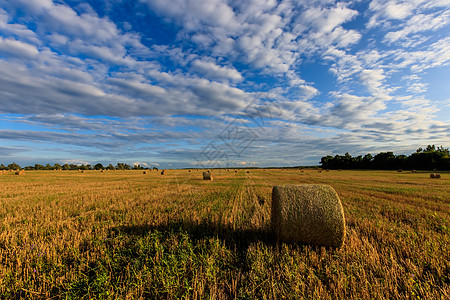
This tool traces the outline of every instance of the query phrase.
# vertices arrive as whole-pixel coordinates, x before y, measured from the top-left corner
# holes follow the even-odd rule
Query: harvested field
[[[440,180],[430,179],[430,172],[362,171],[318,172],[314,170],[259,170],[230,172],[218,169],[214,171],[214,181],[203,181],[200,173],[172,170],[162,177],[159,172],[150,172],[144,177],[141,171],[114,172],[79,171],[27,171],[26,176],[15,176],[11,172],[0,177],[0,298],[87,298],[136,299],[219,298],[280,299],[319,298],[330,299],[409,298],[450,299],[450,174],[442,171]],[[343,247],[339,249],[276,242],[270,231],[272,186],[279,184],[330,184],[340,197],[346,218],[346,234]]]

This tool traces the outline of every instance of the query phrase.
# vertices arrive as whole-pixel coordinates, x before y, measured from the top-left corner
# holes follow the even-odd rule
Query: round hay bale
[[[400,173],[404,171],[402,169],[398,169],[398,170],[396,171]]]
[[[417,173],[417,170],[412,170],[412,173]]]
[[[19,170],[15,172],[15,175],[25,175],[25,171],[23,170]]]
[[[282,185],[273,187],[272,196],[272,211],[271,222],[272,230],[276,237],[279,241],[310,244],[335,247],[342,247],[345,235],[345,220],[343,208],[340,200],[336,192],[331,186],[325,185],[306,184],[304,185]]]
[[[430,176],[430,178],[435,178],[435,174],[433,173],[431,173]]]
[[[435,174],[435,178],[441,178],[441,175],[439,174]]]
[[[147,171],[143,171],[144,176],[146,173],[147,175]]]
[[[203,172],[203,180],[208,180],[212,181],[213,179],[213,178],[212,174],[208,171],[207,172]]]
[[[165,170],[162,170],[161,173],[161,175],[164,175],[165,174]]]

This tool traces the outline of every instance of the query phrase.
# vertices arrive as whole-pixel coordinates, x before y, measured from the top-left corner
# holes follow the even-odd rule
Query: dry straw
[[[208,171],[207,172],[203,172],[203,180],[208,180],[212,181],[213,179],[213,178],[212,174]]]
[[[272,230],[279,241],[312,244],[324,246],[339,247],[343,245],[345,234],[345,221],[343,209],[341,202],[336,192],[330,185],[286,185],[274,186],[272,194]]]

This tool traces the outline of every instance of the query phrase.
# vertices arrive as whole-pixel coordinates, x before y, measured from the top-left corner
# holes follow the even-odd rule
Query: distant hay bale
[[[340,247],[343,245],[345,234],[345,221],[343,208],[340,200],[336,192],[331,186],[325,185],[306,184],[304,185],[286,185],[274,186],[272,193],[272,217],[271,222],[272,230],[279,241],[320,245],[325,246]]]
[[[146,173],[147,175],[147,171],[143,171],[144,176]]]
[[[203,180],[208,180],[212,181],[213,179],[213,178],[212,174],[208,171],[207,172],[203,172]]]
[[[404,171],[402,169],[398,169],[397,172],[399,172],[399,173]]]
[[[191,170],[188,170],[188,172],[191,172]]]
[[[25,175],[25,171],[23,170],[19,170],[15,172],[15,175]]]
[[[435,174],[435,178],[441,178],[441,175],[439,174]]]
[[[102,174],[104,171],[105,170],[101,170]]]
[[[329,172],[329,169],[324,170],[327,172]]]
[[[435,174],[433,173],[431,173],[430,176],[430,178],[435,178]]]
[[[249,171],[245,171],[248,173],[249,173]]]
[[[84,169],[83,171],[82,169],[81,173],[85,173]]]
[[[417,173],[417,170],[412,170],[412,173]]]
[[[161,175],[164,175],[165,174],[165,170],[162,170],[161,173]]]

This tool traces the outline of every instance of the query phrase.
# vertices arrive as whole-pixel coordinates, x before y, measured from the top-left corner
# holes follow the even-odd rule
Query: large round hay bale
[[[336,192],[331,186],[325,185],[306,184],[304,185],[286,185],[274,186],[272,194],[272,218],[271,222],[272,230],[276,237],[279,241],[310,244],[335,247],[339,247],[343,245],[345,234],[345,221],[343,208],[340,200]]]
[[[25,175],[25,171],[23,170],[19,170],[15,172],[15,175]]]
[[[430,176],[430,178],[435,178],[435,174],[433,173],[431,173]]]
[[[441,175],[439,174],[435,174],[435,178],[441,178]]]
[[[147,175],[147,171],[143,171],[144,176],[146,173]]]
[[[161,175],[164,175],[165,174],[165,170],[162,170],[161,173]]]
[[[212,174],[208,171],[207,172],[203,172],[203,180],[208,180],[212,181],[213,179],[213,178]]]

